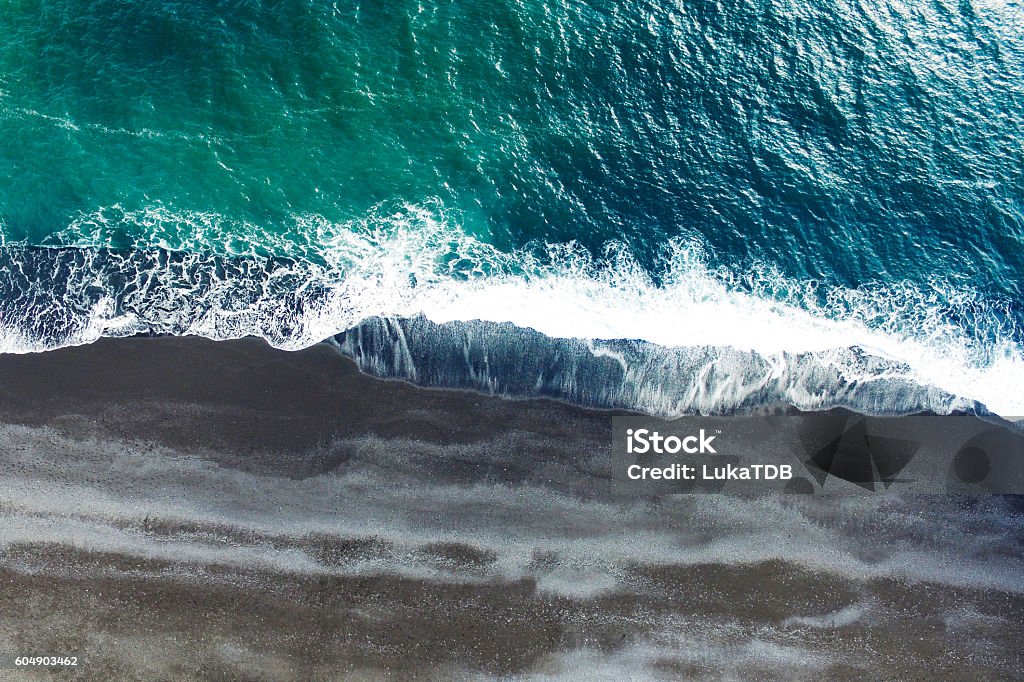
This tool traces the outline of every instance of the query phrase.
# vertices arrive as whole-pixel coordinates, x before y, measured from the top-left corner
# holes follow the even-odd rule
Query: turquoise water
[[[657,391],[697,397],[672,404],[711,412],[747,400],[770,381],[782,387],[770,395],[812,407],[848,401],[848,385],[909,380],[1011,415],[1024,407],[1013,386],[1024,380],[1021,322],[1024,286],[1024,6],[1014,2],[855,3],[769,2],[721,4],[644,2],[340,3],[290,2],[3,2],[0,8],[0,223],[4,245],[0,283],[0,348],[18,353],[134,333],[198,334],[218,338],[257,334],[282,347],[299,348],[343,332],[369,317],[508,322],[560,339],[636,339],[664,349],[716,348],[745,354],[750,363],[729,376],[720,354],[702,355],[724,379],[690,371],[656,379]],[[836,389],[806,387],[807,357],[827,369]],[[947,410],[960,403],[945,398],[918,406]],[[636,390],[654,380],[638,373]]]

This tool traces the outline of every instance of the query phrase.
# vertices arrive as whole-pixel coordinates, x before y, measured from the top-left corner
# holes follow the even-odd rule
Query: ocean
[[[0,669],[65,669],[77,679],[836,679],[1019,679],[1024,666],[1024,506],[1021,486],[1024,354],[1024,0],[475,0],[77,0],[0,0],[0,584]],[[662,470],[707,464],[666,445],[703,435],[716,447],[714,465],[766,472],[761,480],[664,479]],[[883,415],[938,414],[935,430]],[[644,428],[665,452],[631,451]],[[777,459],[792,478],[767,479]]]
[[[93,342],[103,336],[197,335],[219,340],[255,336],[292,351],[330,340],[368,371],[430,385],[467,387],[506,395],[555,397],[590,406],[636,409],[656,414],[729,413],[783,401],[808,410],[840,406],[873,413],[972,411],[1024,416],[1024,84],[1024,5],[1014,0],[677,2],[526,0],[432,3],[235,0],[225,2],[6,0],[0,14],[0,351],[19,354]]]

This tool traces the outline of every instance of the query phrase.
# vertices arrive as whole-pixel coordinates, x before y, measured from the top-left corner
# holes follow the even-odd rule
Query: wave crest
[[[340,334],[340,346],[376,372],[441,385],[463,385],[519,395],[549,394],[595,405],[635,408],[664,414],[725,411],[779,399],[810,409],[841,405],[874,412],[972,409],[978,402],[1003,415],[1024,413],[1014,387],[1024,382],[1024,359],[1010,306],[985,300],[972,290],[937,281],[925,289],[904,283],[848,289],[790,280],[763,264],[741,270],[714,266],[698,240],[676,240],[665,245],[655,270],[643,268],[621,244],[609,244],[598,258],[574,244],[545,244],[507,253],[460,230],[454,217],[436,206],[380,205],[362,221],[337,225],[317,216],[297,216],[273,238],[254,226],[233,224],[215,215],[175,212],[160,206],[134,213],[115,206],[83,217],[59,234],[53,249],[10,244],[0,248],[0,351],[28,352],[90,342],[100,337],[145,334],[198,335],[218,339],[260,336],[278,348],[300,349]],[[529,328],[552,341],[543,352],[531,341],[538,362],[513,362],[505,338],[531,339]],[[402,344],[355,342],[357,329],[366,337],[373,324],[394,324],[392,331],[369,334],[383,340],[399,328],[406,337],[407,365],[392,360]],[[442,372],[423,354],[433,347],[441,358],[445,339],[462,339],[463,360],[453,359]],[[482,373],[473,353],[497,353],[506,358]],[[599,370],[617,378],[612,388],[581,380]],[[501,337],[480,331],[508,323]]]

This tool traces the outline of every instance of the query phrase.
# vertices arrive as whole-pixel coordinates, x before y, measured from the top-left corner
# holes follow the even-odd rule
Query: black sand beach
[[[260,341],[213,342],[189,338],[117,339],[35,355],[0,355],[0,679],[449,679],[453,678],[578,679],[720,678],[751,679],[1014,679],[1024,667],[1024,523],[1019,504],[1005,498],[842,498],[681,496],[635,499],[613,489],[608,466],[612,414],[549,401],[512,401],[469,392],[430,390],[368,377],[328,344],[293,353],[273,350]],[[14,656],[78,655],[74,669],[15,669]]]

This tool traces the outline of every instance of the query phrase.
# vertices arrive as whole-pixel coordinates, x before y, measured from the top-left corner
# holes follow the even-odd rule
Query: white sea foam
[[[28,277],[20,264],[7,267],[0,285],[8,302],[0,314],[0,351],[25,352],[138,333],[190,334],[222,339],[256,335],[283,349],[310,347],[371,317],[424,317],[436,323],[475,320],[512,323],[558,339],[636,339],[667,348],[714,347],[745,353],[767,368],[760,381],[788,384],[786,399],[815,408],[828,402],[819,395],[804,395],[792,359],[809,355],[848,384],[894,380],[934,387],[1006,415],[1024,414],[1024,399],[1016,388],[1024,383],[1024,355],[1013,328],[975,293],[937,282],[926,290],[906,284],[844,289],[791,281],[766,266],[739,271],[716,268],[698,241],[677,240],[665,245],[657,282],[622,246],[611,244],[599,260],[571,243],[506,253],[463,232],[454,217],[434,205],[379,207],[360,222],[337,225],[316,216],[297,216],[272,238],[257,226],[227,222],[215,214],[173,211],[160,205],[133,212],[115,205],[82,217],[57,236],[55,243],[80,249],[59,274],[67,289],[54,297],[45,271]],[[135,254],[114,257],[96,249],[123,244],[126,234]],[[951,321],[961,311],[971,311],[972,329]],[[697,407],[727,407],[727,397]],[[16,247],[7,252],[14,262],[20,257]]]

